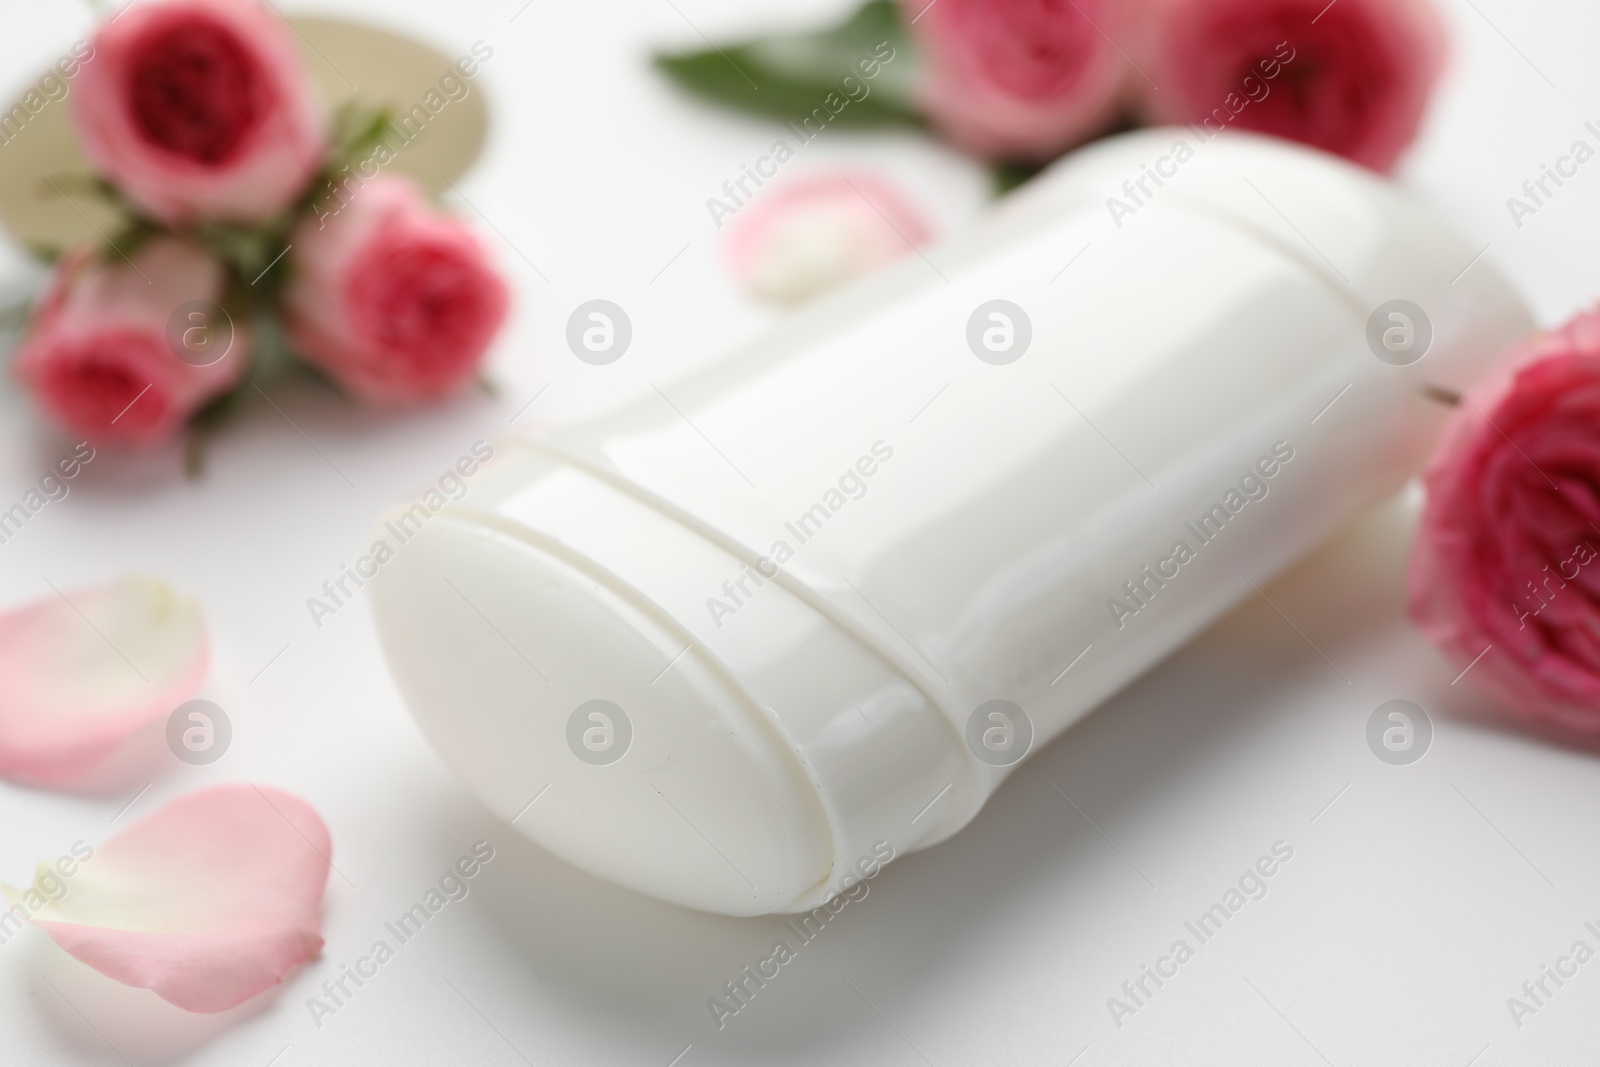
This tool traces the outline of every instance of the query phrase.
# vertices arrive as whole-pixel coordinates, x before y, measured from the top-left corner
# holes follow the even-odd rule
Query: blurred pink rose
[[[473,377],[508,312],[508,290],[479,240],[461,221],[435,210],[419,187],[408,179],[382,174],[356,190],[338,211],[307,216],[291,234],[291,278],[282,295],[289,335],[304,356],[361,399],[380,404],[400,404],[432,399]]]
[[[246,323],[231,321],[220,307],[227,285],[226,267],[198,246],[174,237],[153,238],[135,253],[131,264],[110,250],[77,249],[63,257],[49,280],[16,357],[15,372],[50,419],[93,441],[154,444],[174,436],[201,406],[237,383],[248,369],[250,344]]]
[[[1534,339],[1456,409],[1425,476],[1428,498],[1409,565],[1409,612],[1426,636],[1443,651],[1467,678],[1523,718],[1587,734],[1600,733],[1600,402],[1600,310],[1583,315],[1559,331]]]
[[[1145,0],[1147,11],[1134,59],[1159,89],[1143,84],[1145,116],[1158,123],[1197,123],[1215,132],[1235,127],[1298,141],[1387,172],[1414,138],[1446,57],[1445,34],[1432,0],[1218,0]]]
[[[302,195],[323,158],[325,133],[308,76],[284,20],[254,0],[139,0],[97,30],[92,59],[83,65],[71,109],[80,142],[91,163],[150,215],[172,224],[204,219],[250,222],[272,218]]]
[[[735,274],[753,294],[782,303],[800,303],[912,252],[929,239],[930,230],[897,189],[871,176],[838,174],[798,181],[766,194],[735,218],[727,249]]]
[[[1127,62],[1113,42],[1123,36],[1128,5],[1111,0],[901,0],[901,10],[922,53],[923,66],[918,92],[919,104],[938,129],[959,147],[982,157],[1044,163],[1112,125],[1117,117],[1128,73]]]

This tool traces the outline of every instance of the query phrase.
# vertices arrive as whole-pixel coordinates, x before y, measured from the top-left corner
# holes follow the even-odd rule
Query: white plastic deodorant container
[[[1022,760],[1353,517],[1403,485],[1423,463],[1453,395],[1532,327],[1524,308],[1486,262],[1388,182],[1336,159],[1269,139],[1171,128],[1122,136],[1073,155],[1000,204],[978,227],[810,308],[712,368],[602,417],[499,445],[464,497],[431,515],[371,582],[380,634],[401,690],[430,741],[468,787],[515,828],[580,868],[658,898],[733,916],[811,909],[899,855],[954,835]]]

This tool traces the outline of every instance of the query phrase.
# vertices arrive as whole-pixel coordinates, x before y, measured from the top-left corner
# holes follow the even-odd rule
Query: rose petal
[[[177,799],[100,846],[69,880],[61,899],[30,907],[49,896],[37,882],[30,895],[7,888],[7,902],[32,910],[32,920],[71,955],[114,980],[151,991],[185,1010],[207,1013],[224,1011],[280,983],[286,974],[319,955],[321,902],[330,866],[331,842],[325,823],[305,801],[273,788],[228,784]]]
[[[0,776],[36,784],[65,784],[93,772],[126,740],[194,695],[204,681],[209,657],[206,636],[198,607],[159,579],[136,575],[112,584],[56,595],[0,615]]]
[[[929,239],[929,228],[897,189],[871,176],[837,174],[802,180],[769,194],[736,218],[727,249],[735,274],[754,295],[780,303],[799,304],[914,251]]]

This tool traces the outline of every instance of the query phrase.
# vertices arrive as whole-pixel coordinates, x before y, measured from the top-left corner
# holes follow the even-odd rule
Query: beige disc
[[[419,42],[375,26],[326,17],[295,16],[290,19],[306,65],[329,112],[348,100],[387,108],[397,123],[406,115],[415,116],[406,128],[411,140],[398,150],[390,169],[413,176],[435,192],[464,174],[482,150],[488,127],[488,110],[479,80],[463,78],[454,67],[459,56],[447,56]],[[23,102],[38,80],[1,117],[8,140],[0,146],[0,221],[21,243],[58,249],[109,233],[117,223],[116,214],[80,185],[93,172],[77,147],[69,117],[70,97],[47,103],[32,114]],[[48,181],[73,176],[78,182],[56,182],[65,198]],[[395,135],[389,142],[397,145],[404,139]],[[28,121],[17,122],[18,108]]]

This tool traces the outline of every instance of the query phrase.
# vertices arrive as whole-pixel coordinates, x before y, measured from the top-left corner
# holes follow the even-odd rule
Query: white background
[[[101,458],[0,553],[0,604],[144,569],[165,576],[204,602],[216,648],[208,695],[233,717],[234,747],[213,767],[172,766],[145,791],[90,798],[0,787],[0,880],[26,884],[35,861],[105,837],[174,797],[223,780],[270,783],[310,799],[331,827],[338,870],[327,887],[324,956],[274,993],[219,1017],[194,1017],[87,972],[33,930],[0,947],[0,1062],[10,1064],[632,1064],[974,1065],[979,1064],[1498,1065],[1590,1063],[1600,1034],[1600,962],[1591,963],[1519,1030],[1505,1002],[1600,918],[1600,781],[1592,755],[1495,727],[1485,704],[1405,624],[1399,606],[1407,512],[1392,507],[1266,591],[1281,610],[1253,601],[1030,761],[956,839],[895,863],[721,1033],[704,1002],[776,937],[777,920],[716,918],[643,899],[578,872],[501,827],[443,770],[408,719],[388,678],[363,604],[314,629],[304,601],[359,552],[375,513],[431,482],[472,443],[618,400],[712,358],[775,318],[735,289],[703,201],[771,142],[774,126],[705,107],[670,90],[647,66],[648,51],[836,13],[839,4],[698,0],[558,2],[512,0],[344,2],[317,7],[391,21],[454,56],[481,38],[496,50],[479,79],[495,110],[491,148],[461,189],[504,237],[495,248],[521,299],[492,365],[502,391],[404,417],[365,413],[307,382],[276,385],[283,415],[257,399],[216,446],[204,481],[186,482],[176,453]],[[1511,277],[1547,326],[1600,296],[1600,163],[1583,172],[1519,232],[1504,201],[1600,118],[1600,8],[1575,0],[1449,0],[1456,60],[1403,176]],[[945,231],[982,210],[986,185],[978,168],[915,134],[827,132],[788,172],[851,164],[893,177]],[[466,901],[448,908],[319,1030],[304,1002],[481,837],[498,850]],[[1278,839],[1295,848],[1264,900],[1249,905],[1120,1030],[1105,1004]],[[8,95],[89,29],[90,10],[69,0],[6,4],[0,48]],[[8,385],[0,397],[0,501],[14,501],[68,448]],[[560,342],[569,310],[594,296],[622,303],[635,323],[634,349],[610,368],[579,364]],[[1410,768],[1380,764],[1363,741],[1368,714],[1396,696],[1420,702],[1437,724],[1433,751]],[[0,292],[24,292],[34,272],[12,253],[0,262]]]

